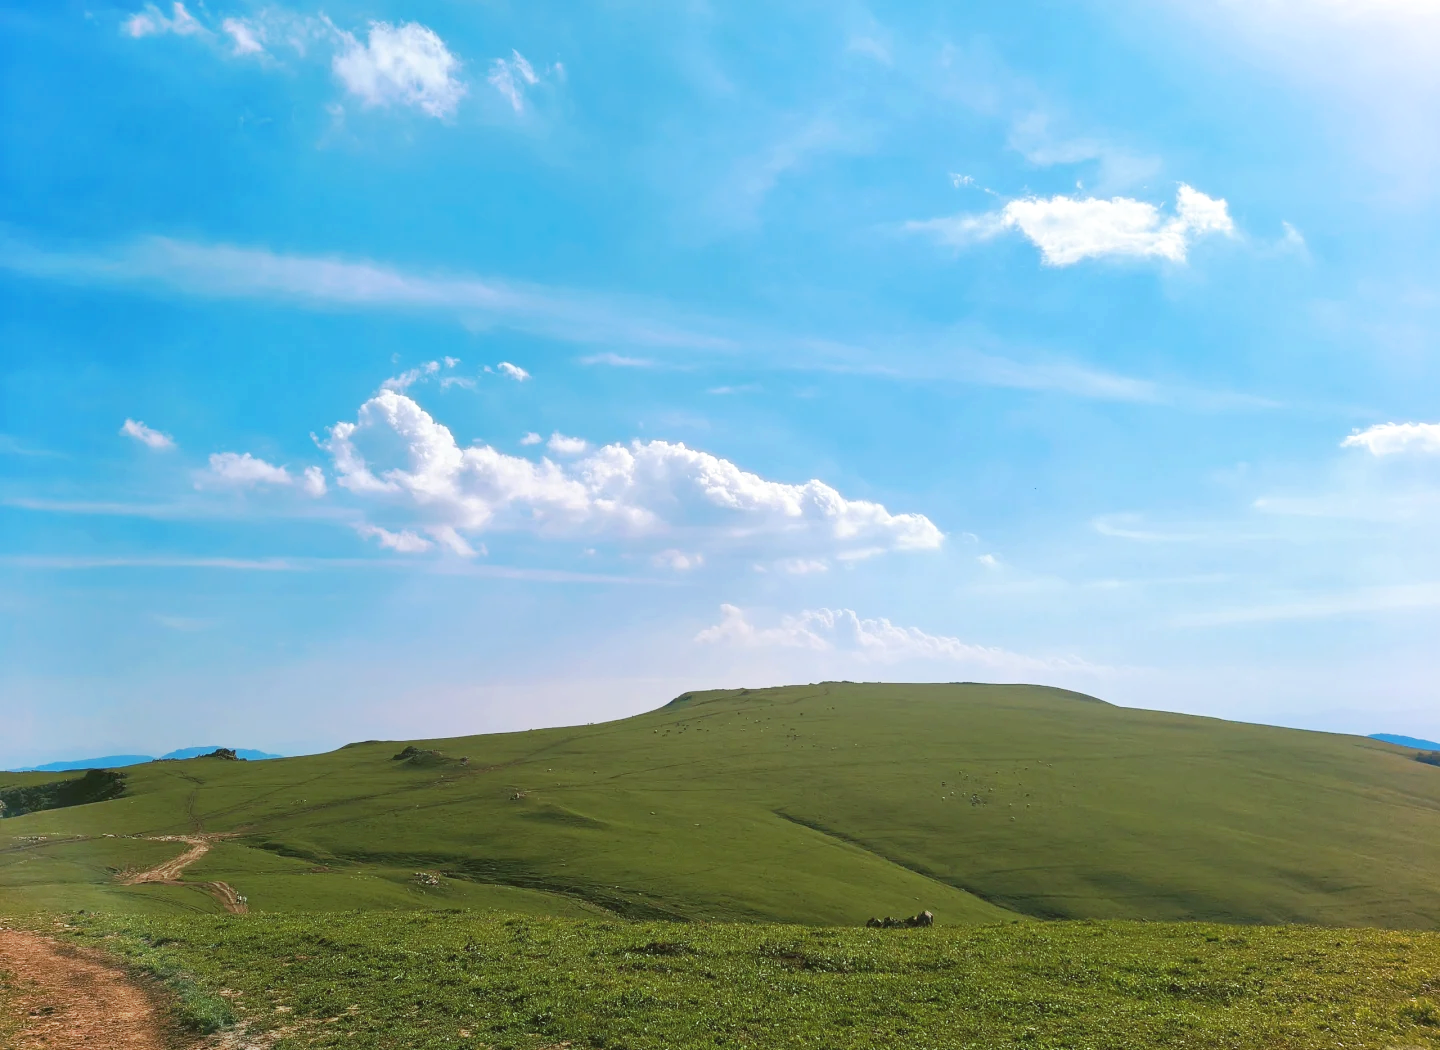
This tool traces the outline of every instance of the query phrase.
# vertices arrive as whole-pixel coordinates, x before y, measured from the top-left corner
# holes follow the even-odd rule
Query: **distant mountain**
[[[189,759],[210,754],[218,750],[219,745],[211,746],[194,747],[179,749],[161,756],[161,760]],[[263,752],[255,749],[235,749],[236,758],[254,761],[280,758],[285,756]]]
[[[1440,751],[1440,742],[1406,736],[1404,735],[1379,733],[1381,734],[1370,734],[1369,738],[1402,746],[1425,750]]]
[[[141,755],[114,755],[88,759],[53,762],[16,771],[26,772],[31,771],[67,771],[97,768],[115,768],[140,764],[154,760],[151,756]]]
[[[59,772],[89,769],[118,768],[151,762],[157,760],[151,755],[112,755],[78,760],[58,761],[16,770],[13,772]],[[163,755],[162,759],[187,759],[209,754],[218,749],[214,745],[179,749]],[[285,757],[252,749],[236,749],[237,758],[254,761]]]

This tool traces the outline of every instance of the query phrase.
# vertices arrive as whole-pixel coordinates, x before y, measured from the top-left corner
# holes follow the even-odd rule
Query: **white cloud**
[[[1440,424],[1410,423],[1388,423],[1373,426],[1363,431],[1356,432],[1342,441],[1342,447],[1362,447],[1377,457],[1410,453],[1431,454],[1440,454]]]
[[[196,480],[197,489],[213,485],[242,488],[258,486],[295,486],[306,495],[317,499],[327,495],[328,487],[324,471],[318,466],[307,466],[297,476],[284,467],[275,465],[246,453],[223,452],[210,455],[207,469],[199,473]]]
[[[887,548],[871,546],[867,547],[842,550],[835,555],[836,559],[842,562],[849,563],[863,561],[885,553]]]
[[[547,448],[557,454],[569,456],[582,454],[590,448],[589,442],[582,438],[566,436],[556,431],[551,436],[547,443]]]
[[[382,547],[402,553],[420,553],[431,549],[433,544],[416,533],[408,530],[393,532],[377,526],[362,523],[354,527],[362,537],[376,539]]]
[[[119,434],[133,438],[152,449],[157,450],[173,449],[176,445],[172,437],[148,426],[142,422],[127,418],[120,429]]]
[[[757,628],[739,607],[722,604],[720,622],[697,633],[695,640],[702,643],[719,643],[749,647],[785,647],[851,654],[869,662],[887,663],[915,659],[944,660],[1014,670],[1098,669],[1072,657],[1041,659],[994,647],[973,645],[954,637],[933,635],[914,627],[899,626],[884,618],[862,619],[853,610],[821,608],[783,617],[778,627]]]
[[[1065,134],[1054,129],[1051,114],[1043,108],[1032,109],[1015,119],[1008,138],[1008,145],[1031,163],[1042,167],[1063,166],[1092,162],[1096,165],[1097,185],[1107,193],[1130,188],[1154,178],[1163,166],[1157,157],[1137,155],[1106,141],[1090,136]]]
[[[997,556],[991,553],[988,553],[977,556],[977,562],[987,569],[994,570],[999,569],[1001,565],[1000,561]]]
[[[540,434],[533,432],[527,432],[520,440],[521,446],[531,446],[540,444],[543,440]]]
[[[497,367],[499,372],[516,381],[523,382],[531,378],[529,373],[524,369],[509,362],[501,361]]]
[[[445,356],[443,359],[445,367],[449,368],[453,368],[457,366],[462,362],[460,358],[449,356]]]
[[[1249,395],[1160,384],[1060,360],[1015,360],[933,333],[850,343],[796,337],[783,331],[753,329],[679,311],[664,304],[556,287],[527,285],[466,275],[451,276],[409,272],[370,262],[327,257],[279,254],[265,250],[151,237],[91,251],[57,252],[38,249],[0,233],[0,269],[63,283],[172,293],[212,299],[277,302],[312,310],[354,309],[446,313],[476,331],[500,325],[543,337],[578,343],[660,347],[698,353],[746,354],[763,367],[964,383],[1062,393],[1079,397],[1142,403],[1167,403],[1205,410],[1274,408],[1276,403]],[[584,363],[641,366],[656,363],[607,353],[583,359]]]
[[[234,54],[239,55],[259,54],[265,51],[263,43],[264,33],[263,28],[256,24],[240,18],[227,18],[222,21],[221,29],[232,38]]]
[[[698,632],[694,641],[711,644],[724,643],[752,647],[771,646],[825,650],[831,648],[827,642],[794,618],[788,618],[779,628],[757,629],[740,608],[729,604],[721,604],[721,622]]]
[[[827,572],[830,567],[829,563],[826,559],[806,558],[794,558],[782,559],[776,563],[776,567],[779,571],[793,575],[804,575]]]
[[[508,101],[515,112],[519,113],[523,111],[525,102],[525,87],[539,84],[539,79],[532,66],[517,50],[513,50],[511,59],[498,58],[493,61],[486,80]]]
[[[652,557],[652,564],[658,567],[665,568],[678,572],[685,572],[703,565],[704,561],[703,555],[698,553],[688,553],[673,549],[668,549],[658,553]]]
[[[462,537],[455,528],[447,525],[438,525],[427,529],[439,545],[461,557],[469,558],[487,552],[484,545],[473,546]]]
[[[886,550],[926,550],[941,547],[944,535],[922,514],[893,514],[878,503],[847,499],[817,479],[800,485],[765,480],[713,455],[661,440],[607,445],[567,465],[510,456],[484,444],[460,449],[450,431],[407,396],[387,389],[361,405],[356,422],[337,422],[322,445],[331,455],[338,486],[412,520],[423,531],[447,528],[464,537],[494,530],[526,530],[549,536],[602,535],[633,538],[664,535],[679,529],[704,532],[729,544],[767,544],[816,549],[854,548],[858,543]]]
[[[1212,234],[1234,235],[1235,228],[1226,203],[1183,184],[1179,187],[1174,218],[1166,218],[1158,207],[1148,202],[1122,197],[1106,199],[1057,196],[1049,198],[1026,198],[1010,201],[1000,212],[907,222],[905,230],[931,234],[943,243],[960,246],[993,238],[1006,231],[1018,231],[1039,248],[1045,265],[1068,266],[1093,257],[1120,256],[1166,259],[1175,262],[1185,262],[1190,245],[1200,236]]]
[[[921,220],[911,220],[904,223],[902,229],[906,232],[930,235],[941,244],[953,247],[964,247],[992,239],[1007,231],[1008,225],[1001,213],[988,213],[979,215],[960,215]]]
[[[626,356],[611,352],[606,352],[582,357],[579,362],[584,365],[605,365],[613,367],[627,367],[640,368],[653,367],[655,362],[651,360]]]
[[[385,22],[372,22],[366,43],[362,44],[351,34],[341,33],[345,48],[333,58],[332,70],[350,93],[360,98],[366,106],[412,105],[435,118],[452,114],[468,88],[458,77],[461,63],[433,30],[414,22],[395,26]]]
[[[431,361],[409,370],[399,375],[386,380],[382,383],[381,388],[399,391],[404,391],[417,382],[439,371],[441,365],[436,361]]]
[[[310,466],[303,469],[300,484],[305,493],[315,498],[319,498],[325,495],[327,491],[327,484],[323,471],[318,466]]]
[[[367,107],[412,106],[436,118],[450,117],[469,89],[460,76],[462,63],[432,29],[415,22],[394,26],[385,22],[371,22],[364,43],[354,34],[339,28],[325,15],[307,16],[278,8],[264,8],[247,17],[224,17],[220,22],[220,32],[229,40],[231,57],[271,56],[270,47],[282,47],[304,59],[313,47],[322,55],[330,52],[331,69],[341,85]],[[173,6],[173,16],[168,18],[152,3],[123,22],[122,31],[135,38],[168,33],[205,38],[214,45],[220,38],[177,2]],[[331,106],[332,114],[343,120],[343,108]]]
[[[209,468],[202,480],[242,487],[256,485],[290,485],[294,480],[285,467],[273,465],[248,453],[240,454],[226,452],[212,454],[209,458]]]
[[[133,38],[170,33],[182,36],[207,34],[209,31],[190,14],[183,3],[178,1],[172,4],[172,16],[167,18],[154,3],[146,4],[143,10],[132,15],[122,23],[122,31]]]

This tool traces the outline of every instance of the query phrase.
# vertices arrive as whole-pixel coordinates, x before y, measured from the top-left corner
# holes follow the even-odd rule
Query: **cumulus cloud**
[[[385,22],[372,22],[365,44],[346,32],[341,34],[345,46],[332,62],[333,72],[350,93],[360,98],[366,106],[411,105],[434,117],[444,117],[453,113],[467,89],[459,74],[461,64],[435,32],[427,27],[414,22],[393,26]]]
[[[410,397],[385,389],[362,405],[354,422],[337,422],[322,445],[332,456],[336,485],[396,515],[435,539],[442,528],[461,538],[496,530],[529,531],[548,536],[656,537],[682,530],[700,530],[733,543],[771,542],[802,548],[908,550],[936,549],[944,536],[928,518],[918,514],[893,514],[879,503],[848,499],[818,479],[797,485],[766,480],[710,454],[660,440],[607,445],[565,464],[508,455],[484,444],[461,448],[451,433]]]
[[[191,14],[181,2],[175,2],[169,18],[152,2],[122,22],[122,32],[135,38],[165,34],[192,36],[208,41],[217,52],[220,41],[228,40],[232,57],[270,56],[284,49],[303,59],[313,52],[321,56],[329,55],[332,71],[342,86],[366,107],[412,106],[435,118],[450,117],[469,89],[460,74],[462,62],[433,30],[416,22],[394,25],[381,21],[371,22],[363,42],[357,35],[340,28],[324,15],[308,16],[279,8],[264,8],[245,17],[229,16],[220,20],[218,33]]]
[[[305,467],[297,476],[284,466],[278,466],[247,453],[222,452],[209,455],[208,468],[197,475],[196,486],[200,488],[211,487],[245,488],[264,487],[294,487],[308,496],[317,499],[326,495],[328,487],[323,470],[316,466]]]
[[[127,418],[120,429],[120,434],[134,439],[154,450],[161,450],[172,449],[176,446],[172,437],[148,426],[142,422]]]
[[[430,541],[409,530],[394,532],[366,523],[362,523],[356,526],[356,531],[363,537],[377,540],[381,547],[404,553],[420,553],[431,549],[433,545]]]
[[[310,466],[303,469],[300,481],[301,488],[306,494],[316,498],[324,496],[327,491],[327,485],[323,471],[318,466]]]
[[[540,444],[543,440],[540,434],[533,432],[527,432],[520,440],[521,446],[531,446]]]
[[[1359,431],[1342,440],[1342,447],[1361,447],[1377,457],[1406,454],[1440,454],[1440,424],[1412,423],[1387,423],[1373,426],[1363,431]]]
[[[556,431],[551,436],[547,443],[547,448],[557,454],[570,456],[581,454],[587,451],[590,447],[588,441],[582,438],[566,436]]]
[[[524,108],[526,87],[538,84],[539,78],[532,66],[517,50],[513,50],[511,59],[498,58],[493,61],[487,78],[488,82],[508,101],[516,113],[522,112]]]
[[[133,38],[170,33],[181,36],[200,35],[208,33],[207,29],[189,13],[184,4],[177,1],[172,4],[172,16],[167,18],[155,4],[149,3],[139,12],[132,15],[122,23],[122,31]]]
[[[209,467],[205,480],[243,487],[259,485],[290,485],[294,480],[285,467],[273,465],[248,453],[240,454],[226,452],[212,454],[209,458]]]
[[[497,367],[498,371],[502,374],[518,382],[523,382],[531,378],[529,373],[524,369],[509,362],[501,361]]]
[[[1032,197],[1009,201],[1000,212],[910,222],[904,225],[907,231],[931,234],[944,243],[959,246],[987,240],[1009,231],[1019,232],[1039,248],[1045,265],[1068,266],[1090,258],[1113,257],[1161,258],[1174,262],[1185,262],[1190,247],[1198,237],[1215,234],[1234,235],[1235,228],[1224,199],[1213,198],[1182,183],[1178,190],[1174,216],[1168,217],[1153,203],[1122,197],[1106,199],[1057,195],[1049,198]]]
[[[896,625],[886,618],[864,619],[851,609],[815,609],[784,617],[777,627],[758,628],[738,606],[723,604],[720,622],[697,633],[696,642],[754,647],[780,647],[846,653],[871,662],[892,662],[915,659],[945,660],[1013,670],[1096,670],[1093,666],[1075,658],[1041,659],[999,648],[974,645],[954,637],[933,635],[916,628]]]

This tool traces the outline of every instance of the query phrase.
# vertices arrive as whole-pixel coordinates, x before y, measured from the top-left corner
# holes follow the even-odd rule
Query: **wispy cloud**
[[[564,67],[558,62],[545,70],[543,74],[538,72],[527,58],[517,50],[512,50],[510,58],[497,58],[492,61],[486,80],[518,115],[527,109],[527,100],[530,90],[546,82],[563,81],[565,76]]]
[[[528,568],[458,561],[418,563],[410,559],[380,558],[327,558],[305,557],[253,558],[174,556],[117,557],[78,555],[0,555],[0,568],[37,571],[94,571],[111,569],[198,570],[269,572],[308,572],[370,570],[422,571],[443,576],[466,576],[561,584],[627,585],[667,586],[675,581],[660,578]]]
[[[1247,543],[1286,538],[1278,532],[1266,532],[1233,524],[1205,523],[1173,523],[1161,526],[1150,525],[1138,514],[1109,514],[1092,519],[1091,526],[1095,532],[1103,536],[1148,544]]]
[[[786,334],[754,325],[689,314],[654,301],[470,276],[412,273],[369,261],[276,253],[260,249],[152,238],[93,251],[49,251],[0,236],[0,269],[72,284],[132,287],[136,290],[217,299],[255,299],[290,303],[300,308],[440,312],[480,329],[500,325],[537,335],[582,344],[618,345],[748,362],[768,370],[851,373],[906,380],[953,382],[1059,393],[1092,399],[1173,405],[1205,411],[1248,410],[1276,407],[1274,402],[1247,394],[1207,390],[1117,374],[1068,360],[1012,358],[988,349],[993,338],[907,333],[851,343]],[[623,367],[657,366],[659,361],[604,350],[581,359],[582,363]]]
[[[610,352],[605,352],[580,358],[579,363],[592,366],[599,365],[627,368],[653,368],[657,364],[654,360],[632,357]]]
[[[25,569],[71,571],[117,568],[193,569],[212,569],[234,571],[288,572],[301,571],[303,567],[292,560],[280,558],[249,559],[221,557],[152,556],[142,557],[41,556],[6,555],[0,558],[0,565]]]
[[[126,418],[118,433],[125,436],[129,437],[150,448],[157,451],[174,449],[176,445],[172,437],[146,425],[142,422]]]
[[[1345,616],[1412,612],[1416,610],[1440,608],[1440,581],[1362,588],[1349,591],[1313,594],[1284,601],[1225,609],[1176,618],[1175,625],[1183,627],[1217,627],[1268,622],[1323,619]]]
[[[58,458],[64,458],[64,454],[56,451],[33,447],[8,434],[0,434],[0,455],[7,455],[29,457]]]
[[[183,3],[176,1],[171,6],[171,14],[168,18],[155,4],[149,3],[140,11],[127,18],[122,24],[122,32],[136,39],[148,36],[171,34],[180,36],[205,35],[210,32],[189,11]]]
[[[1054,118],[1044,109],[1032,109],[1013,120],[1007,144],[1032,164],[1041,167],[1094,163],[1097,170],[1096,188],[1104,192],[1127,189],[1156,176],[1163,166],[1158,158],[1134,153],[1100,137],[1089,135],[1066,135],[1056,130]]]
[[[272,503],[240,506],[224,500],[209,499],[198,493],[195,498],[168,502],[130,502],[100,499],[63,499],[29,496],[13,496],[0,499],[0,506],[46,514],[103,517],[126,517],[159,520],[217,520],[242,518],[322,519],[355,520],[354,511],[312,500],[276,505]],[[300,476],[300,488],[307,496],[323,495],[309,472],[319,470],[313,466]]]
[[[150,238],[93,252],[47,252],[9,240],[0,240],[0,267],[32,276],[76,283],[145,287],[209,298],[278,300],[305,306],[444,312],[481,324],[506,324],[526,332],[582,343],[612,343],[691,349],[726,350],[735,346],[731,339],[667,319],[655,305],[557,288],[465,276],[425,275],[408,273],[376,263],[327,257],[279,254],[260,249]]]

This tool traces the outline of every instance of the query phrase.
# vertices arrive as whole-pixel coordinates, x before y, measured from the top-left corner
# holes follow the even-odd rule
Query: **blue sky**
[[[1005,4],[356,4],[215,4],[7,4],[0,13],[0,641],[1,765],[216,742],[297,754],[369,737],[411,737],[607,719],[652,707],[689,688],[841,679],[1038,681],[1070,686],[1122,703],[1337,731],[1439,735],[1440,513],[1439,13],[1422,0]]]

